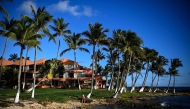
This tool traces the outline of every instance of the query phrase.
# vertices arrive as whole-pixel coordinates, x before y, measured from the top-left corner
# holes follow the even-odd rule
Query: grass
[[[90,89],[84,89],[80,90],[74,89],[53,89],[49,88],[47,89],[36,89],[35,92],[35,100],[39,101],[39,102],[43,101],[54,102],[61,102],[59,103],[65,102],[69,100],[75,100],[81,98],[81,97],[84,93],[85,97],[90,91]],[[111,97],[111,96],[113,93],[113,91],[108,91],[104,89],[96,89],[98,90],[93,90],[93,92],[91,96],[92,99],[96,99],[107,98]],[[3,90],[0,90],[0,99],[6,100],[7,99],[11,98],[15,98],[15,97],[17,90],[15,89],[7,89]],[[31,97],[32,92],[28,93],[22,92],[20,94],[20,100],[29,100]]]
[[[61,103],[65,102],[69,100],[76,100],[80,99],[83,94],[86,96],[90,91],[90,89],[84,89],[80,90],[76,89],[58,89],[52,88],[42,89],[40,88],[35,90],[35,100],[39,102],[45,102],[43,101],[50,102],[57,102]],[[124,100],[122,101],[127,101],[135,99],[133,98],[148,96],[154,96],[155,94],[162,93],[160,92],[153,93],[145,92],[140,93],[138,92],[134,92],[132,93],[128,92],[126,93],[120,94],[119,93],[118,98]],[[96,89],[98,90],[93,90],[93,92],[91,96],[92,99],[96,99],[109,98],[113,95],[114,91],[108,91],[105,89]],[[15,89],[6,89],[4,90],[0,90],[0,100],[7,100],[10,98],[15,98],[15,97],[17,90]],[[22,92],[20,94],[20,100],[28,100],[31,98],[32,92],[28,93]]]

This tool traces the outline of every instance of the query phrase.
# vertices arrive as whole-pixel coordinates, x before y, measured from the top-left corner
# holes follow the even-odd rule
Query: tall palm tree
[[[124,37],[123,34],[124,36],[124,31],[120,29],[116,30],[113,30],[113,35],[112,35],[115,42],[116,43],[114,43],[118,53],[118,66],[119,68],[117,80],[116,86],[117,84],[115,92],[115,94],[118,90],[119,83],[120,69],[120,53],[122,45],[121,41],[122,42],[123,39],[124,41]],[[115,95],[117,96],[116,93]]]
[[[1,12],[5,13],[8,18],[11,16],[9,14],[4,7],[0,6],[0,12]],[[4,2],[4,0],[0,0],[0,3]],[[13,2],[13,0],[12,0],[8,0],[6,1]]]
[[[171,76],[174,76],[174,82],[173,86],[174,88],[173,93],[175,93],[175,76],[178,76],[178,72],[177,68],[179,67],[183,67],[182,61],[179,60],[179,58],[173,58],[175,59],[171,59],[171,64],[169,70],[169,72],[168,72],[170,76],[168,87],[168,91],[167,89],[166,94],[169,90],[169,87],[171,79]]]
[[[93,88],[94,74],[95,58],[96,58],[95,55],[96,46],[97,44],[101,45],[99,44],[103,44],[105,43],[105,39],[101,37],[107,36],[104,34],[110,30],[106,29],[104,30],[102,26],[103,25],[99,23],[95,23],[93,26],[90,22],[89,24],[89,31],[87,30],[82,33],[83,35],[87,37],[86,41],[90,44],[88,45],[93,45],[93,51],[92,66],[92,76],[91,87],[90,92],[87,96],[89,99],[92,93]]]
[[[24,63],[25,69],[26,67],[27,59],[28,61],[30,57],[28,57],[28,55],[29,49],[33,47],[34,49],[35,45],[32,45],[36,43],[27,43],[29,44],[25,46],[27,46],[26,53],[25,65]],[[24,68],[24,77],[23,86],[22,90],[24,91],[25,87],[25,82],[26,72],[27,72]],[[41,52],[42,50],[38,45],[37,47]]]
[[[69,48],[64,50],[60,53],[60,57],[61,56],[65,53],[71,50],[74,50],[74,61],[75,67],[74,67],[77,72],[77,68],[76,55],[76,50],[79,49],[80,51],[84,51],[90,53],[88,49],[81,47],[82,45],[86,43],[85,39],[83,39],[81,38],[81,34],[79,33],[77,34],[73,33],[72,35],[66,35],[65,37],[65,41],[67,44]],[[78,80],[79,90],[81,90],[79,79],[78,77]],[[77,74],[78,76],[78,73]]]
[[[43,33],[49,36],[50,36],[50,39],[48,40],[53,40],[55,42],[54,38],[53,37],[50,33],[47,27],[45,26],[52,20],[52,16],[46,11],[45,12],[45,7],[40,8],[42,7],[40,7],[35,11],[32,5],[30,5],[33,17],[34,18],[31,18],[25,15],[21,15],[24,17],[29,21],[35,25],[33,28],[35,33],[38,34],[39,31],[42,30],[43,30]],[[39,45],[35,45],[34,61],[34,77],[33,86],[33,90],[31,98],[34,98],[35,89],[36,73],[36,64],[37,50],[37,46]],[[35,40],[38,41],[38,39]]]
[[[14,29],[13,31],[15,35],[15,40],[17,41],[14,45],[14,46],[19,45],[21,47],[20,54],[19,72],[18,77],[18,88],[17,93],[15,99],[15,101],[13,102],[17,103],[19,102],[20,88],[20,80],[22,65],[22,58],[23,50],[24,50],[26,45],[30,42],[31,43],[39,43],[37,42],[36,42],[36,38],[40,38],[41,36],[40,34],[36,34],[33,29],[35,25],[28,22],[26,18],[22,16],[21,15],[21,19],[20,21]]]
[[[52,28],[54,32],[55,30],[55,34],[53,34],[54,37],[58,36],[58,49],[56,58],[58,58],[59,54],[60,46],[60,37],[63,35],[64,36],[71,33],[71,31],[70,30],[66,30],[69,24],[70,23],[65,23],[63,18],[59,18],[56,20],[55,18],[53,21],[55,26],[49,25],[51,29]]]
[[[105,59],[105,55],[100,51],[100,49],[98,49],[98,51],[96,53],[95,63],[96,65],[95,65],[95,73],[97,75],[98,74],[98,68],[100,67],[98,65],[99,65],[100,60],[102,60]],[[97,86],[96,83],[97,83],[97,80],[95,75],[95,84],[94,84],[94,89],[97,89]],[[98,47],[99,48],[99,47]]]
[[[0,28],[1,26],[2,30],[0,30],[0,35],[4,36],[6,39],[5,46],[4,44],[4,49],[2,55],[1,67],[0,76],[0,81],[1,79],[1,75],[3,60],[6,49],[7,43],[8,43],[8,39],[12,37],[13,35],[13,33],[11,31],[16,24],[17,23],[15,19],[13,18],[9,21],[7,17],[4,17],[4,20],[0,22]]]
[[[145,58],[145,57],[142,47],[139,48],[141,49],[137,49],[137,51],[135,53],[135,61],[133,61],[135,64],[134,68],[135,66],[136,75],[134,79],[134,82],[132,82],[132,87],[130,92],[132,93],[135,89],[135,85],[137,80],[139,77],[140,76],[142,76],[142,72],[141,74],[142,70],[146,69],[145,68],[144,65],[145,67],[145,63],[143,63],[143,61]],[[133,77],[133,72],[132,75]]]
[[[140,88],[139,92],[143,92],[145,87],[146,82],[148,75],[149,70],[150,72],[150,66],[151,62],[155,60],[158,55],[158,52],[156,50],[147,48],[146,46],[145,48],[143,48],[145,56],[145,61],[147,65],[146,70],[145,76],[143,81],[141,89]]]
[[[104,47],[101,49],[107,52],[109,52],[109,55],[107,56],[109,60],[108,59],[108,63],[110,63],[111,69],[112,74],[111,72],[111,78],[110,83],[108,89],[109,91],[113,85],[111,84],[113,84],[114,72],[114,64],[116,60],[117,56],[116,55],[118,54],[114,53],[115,46],[114,45],[115,42],[114,39],[113,39],[109,37],[108,40],[107,38],[108,44],[106,46],[108,47],[106,48]]]
[[[127,67],[123,67],[128,69],[123,69],[127,71],[126,72],[123,76],[124,76],[124,78],[120,83],[119,89],[122,94],[122,92],[125,86],[122,86],[125,84],[123,84],[126,80],[126,78],[128,74],[131,69],[130,66],[131,66],[131,62],[134,61],[133,59],[132,61],[132,56],[135,60],[136,57],[135,58],[135,54],[137,54],[137,53],[142,51],[140,47],[143,42],[141,38],[137,36],[137,34],[136,33],[129,30],[128,31],[124,31],[124,37],[125,37],[123,41],[122,40],[122,45],[123,45],[122,49],[121,49],[124,54],[124,58],[125,60],[124,62]]]

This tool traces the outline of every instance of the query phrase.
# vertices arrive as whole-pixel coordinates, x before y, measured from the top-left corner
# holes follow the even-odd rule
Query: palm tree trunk
[[[114,75],[114,68],[112,63],[112,71],[110,83],[108,89],[109,90],[113,87],[113,83]]]
[[[174,85],[173,93],[175,94],[175,74],[174,77],[174,81],[173,85]]]
[[[92,74],[91,87],[90,92],[87,96],[87,98],[91,98],[90,97],[92,93],[93,88],[94,74],[94,63],[95,55],[94,57],[95,53],[95,45],[93,45],[93,53],[92,66]]]
[[[152,80],[151,87],[149,91],[150,92],[154,91],[153,90],[153,84],[155,79],[157,75],[155,74],[154,78],[153,76],[153,72],[152,74]]]
[[[118,48],[118,65],[119,69],[118,74],[116,86],[115,93],[118,91],[119,83],[120,70],[120,53]]]
[[[26,71],[24,68],[24,79],[23,86],[23,90],[24,92],[26,82],[25,81],[26,75]],[[26,68],[27,59],[29,48],[27,45],[26,57],[25,62],[25,68]]]
[[[137,73],[134,81],[132,85],[131,92],[130,90],[131,94],[135,89],[135,85],[138,78],[140,74],[137,75]]]
[[[166,92],[166,94],[169,90],[169,87],[171,79],[171,73],[170,75],[170,80],[169,78],[168,88]]]
[[[35,87],[39,85],[42,81],[45,77],[46,79],[47,74],[45,75],[44,75],[42,79],[35,85]],[[27,93],[28,91],[28,93],[33,90],[33,86],[26,91]]]
[[[132,56],[133,55],[131,51],[130,55],[129,62],[126,74],[125,75],[125,79],[123,80],[122,89],[121,93],[122,93],[124,88],[126,87],[125,84],[126,78],[127,80],[128,73],[130,69]],[[125,67],[124,68],[125,70]]]
[[[21,45],[20,57],[19,68],[18,80],[18,84],[17,88],[18,88],[16,96],[14,102],[17,103],[19,102],[20,88],[20,79],[22,67],[22,57],[23,49]]]
[[[140,90],[139,91],[139,92],[143,92],[144,90],[146,81],[148,76],[149,66],[149,61],[147,64],[146,72],[142,86]]]
[[[135,85],[138,78],[140,74],[138,74],[135,79],[133,86],[130,92],[132,93],[135,89]],[[142,61],[141,70],[139,71],[142,71],[143,63]]]
[[[96,51],[96,53],[95,57],[96,55],[95,60],[95,70],[94,74],[96,75],[97,73],[97,57],[98,53]],[[93,86],[95,90],[97,89],[96,84],[97,80],[96,82],[96,76],[95,77],[94,86]]]
[[[156,89],[153,91],[156,92],[159,80],[159,74],[158,76],[158,80],[156,85]]]
[[[31,98],[34,98],[35,88],[36,74],[36,63],[37,49],[37,44],[35,47],[34,61],[34,69],[33,82],[33,89]]]
[[[77,71],[78,69],[77,70],[76,59],[76,50],[74,50],[74,59],[75,63],[74,61],[75,65],[75,68],[78,80],[78,87],[80,91],[81,89],[79,79]]]
[[[113,59],[112,52],[113,51],[110,51],[111,61],[112,74],[111,75],[110,86],[109,84],[108,90],[110,90],[113,84],[113,80],[114,76],[113,78],[114,74],[114,69],[113,62],[112,57]]]
[[[60,44],[60,36],[58,36],[58,50],[56,58],[57,60],[59,56]]]
[[[6,40],[3,52],[2,57],[1,65],[0,74],[0,79],[1,81],[1,76],[3,68],[4,55],[6,50],[6,48],[8,41],[8,37],[6,37]]]

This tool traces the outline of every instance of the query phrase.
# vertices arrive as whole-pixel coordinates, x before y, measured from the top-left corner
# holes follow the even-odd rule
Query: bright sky
[[[190,53],[190,29],[190,0],[72,0],[68,1],[60,0],[29,0],[31,1],[23,0],[13,0],[12,3],[6,1],[0,4],[10,13],[11,18],[13,17],[19,19],[19,14],[25,14],[31,17],[30,3],[36,9],[45,6],[46,10],[52,15],[53,15],[54,19],[58,18],[64,18],[66,23],[70,23],[68,29],[76,33],[80,33],[88,29],[88,24],[98,22],[102,24],[105,29],[108,28],[110,31],[106,34],[111,37],[113,29],[131,30],[137,33],[137,35],[143,39],[145,47],[153,48],[159,52],[159,55],[162,55],[169,59],[175,58],[179,58],[183,63],[183,67],[179,68],[179,74],[181,75],[176,78],[176,86],[190,86],[190,56],[187,54]],[[42,42],[41,47],[43,51],[37,53],[37,59],[45,58],[48,59],[55,58],[57,51],[57,45],[52,42],[48,42],[48,38],[44,38],[41,42]],[[90,54],[77,50],[77,62],[84,66],[89,67],[91,63],[92,46],[84,45],[83,47],[88,48],[91,52]],[[5,59],[8,59],[10,54],[14,54],[15,53],[19,55],[20,51],[20,46],[13,47],[14,41],[9,41],[5,55]],[[169,76],[163,76],[160,80],[159,86],[167,86],[168,84]],[[65,54],[61,58],[66,58],[74,60],[74,52],[72,51]],[[6,38],[0,37],[0,54],[1,56],[4,47],[5,39]],[[63,40],[62,36],[60,50],[62,51],[68,47]],[[29,50],[29,56],[32,61],[34,60],[34,49]],[[152,76],[149,72],[149,77],[146,85],[150,85]],[[141,77],[137,82],[137,86],[140,86],[142,84],[143,78]],[[128,86],[131,86],[131,77],[127,77]],[[106,60],[102,60],[100,63],[103,67],[106,63]],[[2,13],[0,13],[0,21],[5,15]],[[170,87],[173,85],[173,79],[172,79]],[[23,55],[25,58],[25,50]],[[54,33],[51,29],[52,35]],[[143,74],[144,77],[144,71]]]

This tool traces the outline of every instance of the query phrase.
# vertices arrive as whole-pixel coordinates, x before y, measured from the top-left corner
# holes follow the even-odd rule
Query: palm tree
[[[47,77],[50,81],[50,83],[52,88],[52,79],[55,74],[59,74],[64,72],[65,68],[64,70],[64,66],[63,63],[55,58],[54,58],[50,60],[47,60],[44,65],[40,68],[39,73],[41,77],[42,75],[42,81],[47,75]],[[41,83],[42,82],[38,82],[38,84],[37,85]]]
[[[27,43],[29,44],[25,46],[27,46],[26,53],[25,66],[26,69],[26,64],[28,59],[29,60],[30,57],[28,57],[28,52],[30,48],[34,47],[36,46],[32,44],[36,44],[34,43]],[[26,71],[24,68],[24,77],[23,86],[22,90],[24,91],[25,87],[25,79],[26,75]],[[42,50],[38,45],[37,47],[41,52]]]
[[[0,28],[1,26],[2,30],[0,30],[0,35],[4,36],[5,38],[6,36],[6,41],[4,47],[3,53],[2,54],[2,58],[3,58],[4,58],[4,53],[5,55],[6,48],[8,41],[8,39],[12,37],[13,33],[11,31],[16,24],[17,23],[15,19],[13,18],[9,21],[7,17],[4,17],[4,20],[0,22]],[[1,74],[3,61],[4,60],[2,59],[1,63],[0,79],[1,81]]]
[[[160,76],[164,76],[162,75],[166,74],[166,70],[162,67],[159,71],[160,72],[157,72],[158,77],[155,90],[153,91],[156,92],[157,90],[157,88],[159,81]]]
[[[17,54],[13,53],[15,54],[10,54],[10,58],[7,60],[11,61],[15,62],[15,61],[20,59]]]
[[[11,16],[9,14],[4,7],[0,6],[0,12],[1,12],[5,13],[8,18]],[[14,0],[8,0],[6,1],[12,2]],[[1,3],[5,0],[0,0],[0,4]]]
[[[107,64],[103,70],[103,72],[101,72],[101,76],[105,76],[106,80],[106,84],[105,85],[107,85],[108,81],[108,76],[111,71],[111,66],[110,66]],[[106,87],[107,87],[108,86],[106,86]]]
[[[134,60],[135,65],[134,68],[135,66],[136,76],[134,79],[134,82],[132,82],[132,87],[130,92],[132,93],[135,89],[135,85],[137,80],[139,77],[140,76],[142,76],[142,72],[141,74],[142,70],[146,69],[145,68],[144,65],[145,67],[145,63],[143,63],[143,61],[145,58],[145,57],[142,47],[139,48],[141,49],[138,49],[135,53],[135,62]],[[132,75],[133,77],[133,74]]]
[[[109,91],[113,85],[111,84],[113,84],[114,72],[114,64],[116,61],[117,56],[116,55],[118,54],[114,53],[115,46],[114,45],[114,39],[113,39],[109,37],[107,40],[108,41],[107,48],[104,47],[101,49],[107,52],[109,52],[109,55],[107,56],[108,60],[109,58],[108,63],[110,63],[111,69],[112,70],[110,83],[108,89]]]
[[[97,44],[101,45],[101,44],[105,43],[105,39],[101,37],[105,37],[106,36],[105,33],[108,32],[108,29],[106,29],[104,30],[102,26],[103,25],[99,23],[95,23],[93,26],[90,22],[89,25],[89,31],[87,30],[82,33],[83,35],[87,37],[86,41],[90,44],[88,45],[93,45],[93,51],[92,66],[92,76],[91,87],[90,92],[87,96],[89,99],[92,93],[93,87],[94,76],[94,72],[95,58],[96,58],[95,55],[96,46]]]
[[[121,41],[124,40],[124,36],[123,35],[124,31],[120,29],[116,30],[114,30],[113,33],[113,38],[115,42],[115,44],[114,42],[116,49],[117,47],[118,55],[118,66],[119,68],[117,80],[116,86],[117,84],[115,92],[115,96],[117,96],[116,92],[118,91],[119,82],[120,70],[120,51],[122,46]]]
[[[175,76],[178,76],[178,72],[177,68],[179,67],[183,67],[182,61],[179,60],[179,58],[173,58],[175,59],[171,59],[171,65],[169,69],[169,72],[168,72],[170,76],[168,87],[168,91],[167,89],[166,94],[169,90],[169,87],[171,79],[171,76],[174,76],[174,83],[173,87],[174,87],[173,93],[175,93]]]
[[[151,87],[149,91],[150,93],[153,89],[153,84],[155,79],[158,74],[159,76],[159,73],[163,73],[163,68],[166,64],[167,66],[168,60],[169,59],[167,59],[163,56],[158,56],[154,62],[152,62],[152,65],[150,69],[152,72],[152,73],[156,73],[155,74],[154,78],[153,76],[152,79]]]
[[[135,85],[137,80],[140,75],[142,76],[141,71],[144,67],[143,64],[140,59],[132,57],[134,58],[134,59],[131,64],[131,69],[130,67],[129,75],[131,75],[132,81],[132,87],[130,92],[132,93],[135,89]],[[136,75],[134,78],[134,73],[136,73]]]
[[[145,56],[145,61],[147,65],[146,69],[145,78],[144,76],[144,81],[143,81],[141,89],[140,88],[139,92],[143,92],[145,87],[146,82],[148,75],[149,69],[150,71],[150,66],[151,62],[155,60],[158,55],[158,52],[156,50],[147,48],[146,46],[145,48],[143,48]]]
[[[105,58],[105,56],[100,50],[99,48],[97,52],[96,52],[95,65],[96,63],[95,68],[95,74],[99,73],[98,72],[98,69],[99,65],[98,67],[100,60],[106,59]],[[95,76],[95,79],[94,89],[97,89],[97,84],[96,86],[97,81],[96,80],[97,80]]]
[[[125,81],[128,74],[131,69],[130,67],[131,65],[132,60],[133,62],[132,57],[135,59],[136,58],[135,55],[136,54],[143,51],[141,50],[140,46],[143,42],[141,38],[137,36],[137,34],[136,33],[129,30],[128,31],[124,31],[124,35],[125,39],[122,41],[122,45],[123,45],[122,49],[121,49],[124,54],[123,56],[124,58],[124,62],[127,67],[128,68],[123,70],[126,70],[126,73],[122,76],[124,76],[124,78],[120,83],[119,89],[122,94],[122,92],[125,86],[122,86],[125,84],[123,84]],[[126,68],[126,67],[124,67],[125,68]]]
[[[52,20],[52,16],[47,12],[45,11],[45,7],[42,8],[40,7],[35,11],[32,5],[30,5],[33,16],[33,18],[29,18],[29,17],[25,15],[21,15],[26,19],[35,25],[33,28],[35,33],[38,34],[39,30],[43,30],[43,33],[51,37],[50,38],[49,40],[53,40],[55,42],[54,38],[53,37],[50,33],[47,27],[46,28],[46,24]],[[33,90],[31,98],[34,98],[35,89],[36,73],[36,64],[37,50],[37,46],[39,45],[35,45],[35,49],[34,60],[34,77],[33,86]],[[35,40],[38,41],[38,39]]]
[[[39,34],[35,34],[34,30],[33,29],[35,25],[28,22],[26,18],[22,16],[20,17],[22,18],[13,31],[15,35],[15,40],[17,41],[14,45],[14,46],[19,45],[21,47],[20,56],[19,70],[18,79],[18,88],[17,93],[15,99],[15,101],[13,102],[17,103],[19,102],[20,88],[20,80],[22,65],[22,58],[23,50],[24,50],[26,45],[29,43],[37,43],[36,40],[36,38],[40,38],[42,36]]]
[[[58,58],[60,46],[60,36],[64,35],[64,36],[71,33],[71,31],[70,30],[66,30],[67,26],[68,28],[69,23],[65,23],[63,18],[59,18],[56,20],[55,18],[53,21],[55,26],[49,25],[51,29],[52,28],[54,32],[55,30],[55,34],[53,34],[54,37],[58,36],[58,50],[56,58]]]
[[[74,50],[74,59],[75,67],[74,67],[77,72],[76,54],[76,50],[79,49],[80,51],[84,51],[90,53],[88,49],[81,47],[82,45],[86,43],[85,39],[83,39],[81,38],[81,34],[79,33],[77,34],[73,33],[73,35],[66,35],[65,37],[65,41],[67,44],[69,48],[64,50],[60,53],[60,57],[61,56],[65,53],[71,50]],[[79,77],[78,80],[79,90],[81,90],[80,84],[79,81]]]

